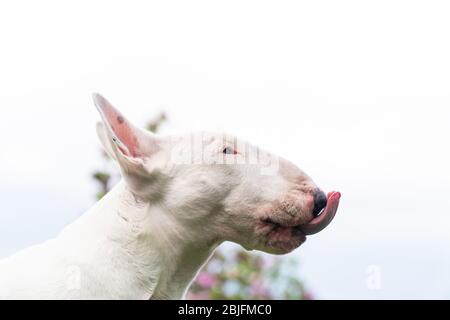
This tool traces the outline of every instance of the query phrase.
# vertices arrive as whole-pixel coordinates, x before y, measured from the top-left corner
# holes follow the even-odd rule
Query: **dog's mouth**
[[[314,218],[306,224],[298,226],[306,235],[311,235],[317,233],[321,231],[330,224],[333,219],[334,218],[338,208],[339,202],[341,195],[339,192],[333,191],[327,194],[327,204],[320,215]]]
[[[320,232],[329,225],[335,216],[338,208],[340,197],[340,192],[332,192],[328,193],[327,200],[327,204],[322,213],[305,224],[293,225],[277,222],[270,218],[266,218],[262,221],[269,229],[269,236],[270,238],[269,243],[271,247],[280,247],[286,251],[290,251],[297,247],[305,241],[307,235],[311,235]]]

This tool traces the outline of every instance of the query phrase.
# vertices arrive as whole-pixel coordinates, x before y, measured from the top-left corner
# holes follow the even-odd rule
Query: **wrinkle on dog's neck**
[[[208,259],[219,243],[205,240],[198,234],[184,226],[160,204],[156,203],[153,204],[134,195],[124,182],[120,182],[102,201],[104,202],[102,211],[105,210],[112,214],[112,228],[109,228],[107,237],[113,241],[119,252],[115,254],[125,255],[124,260],[129,263],[129,270],[135,274],[136,280],[130,283],[139,285],[144,298],[159,299],[177,299],[182,298],[188,286],[200,268]]]

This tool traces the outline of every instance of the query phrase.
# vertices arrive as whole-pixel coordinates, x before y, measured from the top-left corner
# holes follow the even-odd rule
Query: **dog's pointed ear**
[[[95,93],[93,95],[94,103],[102,117],[103,123],[97,123],[97,133],[108,155],[119,163],[121,167],[127,171],[133,170],[133,171],[145,168],[144,163],[146,158],[151,158],[159,149],[158,138],[153,134],[143,130],[135,126],[130,122],[107,100],[99,94]]]

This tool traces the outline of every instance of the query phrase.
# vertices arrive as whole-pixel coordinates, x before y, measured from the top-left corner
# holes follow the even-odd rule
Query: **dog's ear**
[[[96,127],[97,134],[102,144],[105,151],[108,155],[111,158],[117,162],[117,158],[114,151],[110,141],[112,141],[109,136],[105,125],[103,122],[97,122]]]
[[[97,133],[106,151],[110,157],[117,161],[123,170],[127,173],[133,172],[141,174],[148,169],[145,164],[147,158],[151,158],[159,149],[158,138],[153,134],[136,127],[123,116],[117,109],[113,107],[111,103],[98,93],[93,93],[93,100],[102,118],[103,122],[97,124]]]

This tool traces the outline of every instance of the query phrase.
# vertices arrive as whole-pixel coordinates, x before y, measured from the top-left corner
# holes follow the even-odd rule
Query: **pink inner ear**
[[[135,157],[140,156],[139,144],[133,128],[130,124],[117,109],[114,108],[106,99],[101,96],[96,94],[94,98],[95,99],[103,114],[114,133],[120,141],[122,143],[123,143],[128,150],[125,150],[119,146],[119,148],[125,155]]]

